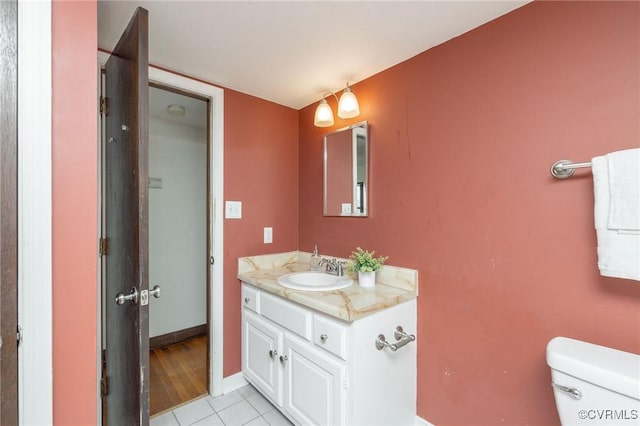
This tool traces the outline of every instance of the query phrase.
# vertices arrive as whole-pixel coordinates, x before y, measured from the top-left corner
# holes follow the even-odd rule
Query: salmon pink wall
[[[418,415],[437,425],[558,424],[544,348],[553,336],[564,335],[640,354],[640,284],[633,281],[600,277],[596,265],[592,177],[588,169],[563,182],[549,176],[550,165],[557,160],[589,161],[593,156],[640,145],[640,36],[640,2],[534,2],[353,86],[361,107],[361,116],[349,122],[369,120],[371,151],[370,218],[322,217],[322,134],[332,130],[313,127],[314,104],[300,111],[300,250],[308,250],[318,241],[321,252],[345,257],[358,245],[389,256],[388,264],[417,268],[421,277],[418,305]],[[347,123],[337,120],[335,129]]]
[[[97,64],[96,57],[97,35],[97,4],[93,2],[75,2],[53,1],[52,6],[52,113],[53,279],[53,419],[55,425],[95,425],[97,409],[96,357],[97,333],[97,174]]]
[[[231,90],[224,90],[224,200],[242,201],[242,219],[225,219],[224,230],[224,377],[241,371],[241,299],[240,285],[237,279],[237,257],[297,250],[298,237],[298,111]],[[263,227],[273,227],[273,244],[263,244]]]

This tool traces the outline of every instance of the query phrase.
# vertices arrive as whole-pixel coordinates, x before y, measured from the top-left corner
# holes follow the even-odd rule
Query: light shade
[[[360,114],[359,105],[357,99],[351,90],[347,82],[347,86],[344,90],[340,98],[338,106],[338,116],[343,119],[353,118]]]
[[[177,104],[172,104],[167,107],[167,112],[172,115],[177,116],[184,116],[186,112],[186,110],[184,106]]]
[[[314,119],[314,125],[318,127],[328,127],[333,125],[334,123],[333,113],[331,108],[327,101],[323,98],[316,109]]]

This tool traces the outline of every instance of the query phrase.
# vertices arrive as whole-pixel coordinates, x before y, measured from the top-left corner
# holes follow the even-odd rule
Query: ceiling
[[[517,1],[243,1],[132,1],[107,0],[98,2],[98,43],[100,48],[112,50],[138,5],[149,10],[149,55],[150,63],[232,89],[297,109],[318,101],[326,91],[341,91],[347,82],[356,83],[392,66],[526,4],[529,0]]]

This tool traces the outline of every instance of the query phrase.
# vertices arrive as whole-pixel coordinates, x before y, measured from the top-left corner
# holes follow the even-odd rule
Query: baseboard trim
[[[415,422],[415,426],[436,426],[432,423],[431,423],[425,419],[422,418],[418,416],[416,416]]]
[[[207,325],[203,324],[185,329],[149,338],[149,349],[152,350],[165,346],[181,342],[187,339],[207,334]]]

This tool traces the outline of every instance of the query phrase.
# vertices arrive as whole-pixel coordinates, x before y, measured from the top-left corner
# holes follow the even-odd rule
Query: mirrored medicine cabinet
[[[368,135],[367,122],[364,121],[325,135],[324,140],[324,195],[323,210],[324,216],[335,216],[366,217],[368,213]]]

